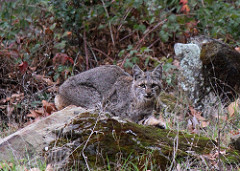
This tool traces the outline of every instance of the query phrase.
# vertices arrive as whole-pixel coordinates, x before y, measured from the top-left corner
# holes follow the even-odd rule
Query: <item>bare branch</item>
[[[89,55],[87,46],[86,35],[86,31],[84,31],[84,38],[83,36],[84,42],[84,47],[85,53],[86,67],[87,71],[89,68],[89,62],[88,64]]]
[[[111,22],[108,23],[111,37],[114,48],[115,46],[115,42],[112,29]],[[104,0],[101,0],[105,11],[108,18],[110,18],[105,4]]]

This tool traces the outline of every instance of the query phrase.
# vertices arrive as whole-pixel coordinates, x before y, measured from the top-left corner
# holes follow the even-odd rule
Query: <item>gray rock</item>
[[[202,62],[200,59],[200,49],[201,49],[198,45],[194,44],[187,44],[175,43],[174,48],[176,56],[180,61],[180,69],[179,84],[183,90],[187,92],[189,97],[193,102],[195,104],[199,101],[200,93],[200,88],[203,84],[202,69]]]
[[[67,124],[76,116],[75,111],[80,111],[78,112],[83,113],[89,111],[82,108],[67,108],[63,110],[55,113],[26,127],[10,135],[5,138],[0,140],[0,161],[7,160],[5,161],[13,160],[17,160],[25,158],[36,159],[35,157],[41,159],[40,155],[45,147],[47,147],[50,142],[54,141],[57,137],[56,130],[60,130]]]
[[[216,106],[216,107],[222,102],[221,106],[224,106],[235,100],[240,92],[240,54],[228,45],[221,42],[221,41],[204,36],[198,36],[190,39],[191,44],[183,44],[177,43],[174,47],[175,53],[180,62],[179,84],[182,90],[186,92],[194,107],[203,110],[209,107]],[[206,112],[210,113],[207,109]]]

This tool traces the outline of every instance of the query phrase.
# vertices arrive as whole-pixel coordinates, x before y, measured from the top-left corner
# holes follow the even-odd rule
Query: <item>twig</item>
[[[205,8],[204,0],[201,0],[202,6]]]
[[[126,60],[130,55],[130,53],[128,53],[123,60],[123,61],[120,66],[122,69],[123,67],[123,66]]]
[[[107,58],[111,60],[112,63],[114,60],[112,58],[102,51],[96,48],[92,48],[92,50],[94,50],[102,54],[107,57]]]
[[[168,170],[172,170],[174,166],[176,163],[177,152],[179,144],[179,127],[177,130],[177,134],[174,138],[173,143],[173,151],[171,164],[169,168],[171,168]]]
[[[158,23],[150,30],[146,32],[144,36],[143,36],[141,40],[139,40],[137,44],[136,49],[138,49],[147,36],[157,28],[166,22],[168,19],[166,19]]]
[[[138,41],[137,45],[134,49],[134,50],[138,50],[140,47],[142,43],[148,35],[152,32],[157,28],[166,22],[168,19],[163,19],[165,20],[161,21],[158,23],[151,29],[145,33],[141,40]],[[121,62],[121,66],[122,68],[126,60],[130,55],[129,53],[128,53],[123,60],[122,64]]]
[[[98,116],[96,121],[88,138],[85,144],[84,145],[83,149],[82,150],[82,155],[84,159],[88,169],[90,171],[90,168],[88,164],[87,157],[85,155],[84,150],[85,150],[90,139],[94,132],[95,134],[95,131],[94,131],[97,124],[102,113],[102,111],[99,111],[99,116]]]
[[[129,34],[118,41],[120,42],[129,37],[136,32],[134,30],[133,32]]]
[[[82,155],[86,164],[88,171],[90,171],[90,168],[88,163],[87,158],[84,153],[84,151],[82,151]]]
[[[112,29],[111,22],[108,23],[111,37],[114,48],[115,46],[115,42]],[[104,1],[105,0],[101,0],[105,11],[108,18],[110,18],[105,4]]]
[[[134,8],[128,8],[126,13],[122,21],[121,22],[121,23],[118,28],[117,30],[118,32],[121,28],[123,24],[123,21],[125,21],[127,17],[132,10]]]
[[[90,50],[91,51],[94,58],[98,66],[98,61],[96,56],[93,50],[90,46],[91,45],[87,44]]]
[[[94,131],[97,124],[99,120],[101,113],[101,112],[100,110],[99,116],[98,116],[96,121],[94,125],[88,138],[85,143],[83,148],[82,149],[81,153],[83,157],[87,167],[88,171],[90,171],[91,170],[88,163],[87,158],[87,157],[84,152],[84,150],[85,150],[90,139],[94,132],[95,134],[95,131]],[[82,144],[81,144],[70,153],[72,154],[69,154],[69,156],[73,154],[76,150],[82,146]]]
[[[156,40],[150,45],[148,46],[149,50],[153,45],[159,41],[160,41],[160,38],[159,38]]]
[[[88,59],[89,59],[87,45],[86,36],[86,32],[84,29],[84,38],[83,36],[84,42],[84,46],[85,54],[86,66],[86,70],[90,69],[89,68],[89,66]]]
[[[221,150],[220,145],[220,141],[221,137],[220,139],[221,133],[221,129],[220,131],[219,124],[220,124],[219,121],[220,117],[219,119],[219,111],[218,113],[218,122],[217,120],[218,128],[218,145],[217,143],[218,147],[218,165],[219,171],[222,171],[221,164],[220,153],[221,155],[220,150]]]
[[[217,162],[218,166],[218,169],[221,171],[222,171],[221,163],[220,154],[221,154],[220,151],[221,150],[220,143],[221,137],[220,122],[220,112],[218,112],[217,117],[217,121],[218,135],[217,139],[218,155],[218,164]],[[217,86],[216,82],[217,82],[215,70],[215,68],[213,64],[212,60],[210,61],[213,69],[213,73],[215,80],[215,85]],[[215,88],[210,80],[210,85],[211,85],[213,89],[216,94],[220,94],[219,93],[218,89],[215,90]],[[221,100],[219,96],[219,101],[221,101]]]
[[[78,58],[80,54],[80,52],[78,52],[74,61],[73,67],[72,70],[72,75],[73,73],[73,72],[77,63]]]

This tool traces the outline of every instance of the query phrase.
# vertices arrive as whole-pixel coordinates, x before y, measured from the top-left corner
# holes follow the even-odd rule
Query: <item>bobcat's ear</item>
[[[138,65],[134,65],[132,69],[133,76],[134,80],[136,80],[140,78],[143,73],[143,72],[139,67]]]
[[[160,80],[162,77],[162,66],[160,63],[153,71],[153,76]]]

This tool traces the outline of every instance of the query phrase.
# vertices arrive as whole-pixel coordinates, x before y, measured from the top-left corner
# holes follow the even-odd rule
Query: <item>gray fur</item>
[[[54,100],[59,108],[64,107],[71,104],[87,108],[95,108],[97,104],[102,103],[105,110],[116,116],[124,118],[128,118],[136,122],[137,122],[151,115],[156,108],[157,97],[159,96],[161,89],[161,83],[162,67],[158,66],[151,72],[149,71],[143,72],[136,64],[133,68],[133,77],[128,74],[118,67],[113,65],[106,65],[89,70],[81,73],[68,79],[60,86],[59,93]]]

